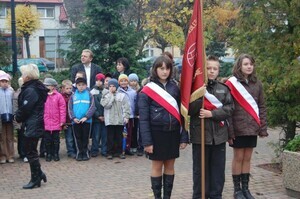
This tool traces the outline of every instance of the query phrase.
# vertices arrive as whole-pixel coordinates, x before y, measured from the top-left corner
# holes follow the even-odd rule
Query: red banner
[[[186,130],[188,127],[189,119],[188,112],[190,103],[203,96],[205,92],[204,84],[206,81],[205,53],[204,40],[203,28],[202,15],[203,10],[202,3],[200,3],[200,0],[195,0],[194,5],[192,16],[190,22],[184,53],[181,77],[181,113],[185,119],[185,124]]]

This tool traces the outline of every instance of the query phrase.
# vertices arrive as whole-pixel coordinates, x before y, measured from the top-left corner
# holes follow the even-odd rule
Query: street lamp
[[[17,70],[17,53],[16,36],[16,28],[15,11],[15,4],[14,0],[11,0],[11,29],[12,45],[12,59],[13,73],[13,77],[16,74]]]

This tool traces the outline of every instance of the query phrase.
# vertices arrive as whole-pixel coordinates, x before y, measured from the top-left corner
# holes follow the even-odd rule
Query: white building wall
[[[44,30],[47,29],[68,29],[70,28],[68,24],[69,23],[62,23],[59,21],[60,11],[60,5],[55,5],[54,10],[54,18],[40,18],[41,23],[41,27],[30,36],[29,41],[30,47],[31,57],[36,58],[34,57],[39,57],[40,53],[40,43],[39,38],[45,36]],[[0,28],[4,33],[11,34],[11,30],[6,26],[6,18],[4,18],[0,17]],[[27,59],[27,55],[25,41],[23,38],[23,57]],[[46,6],[41,6],[44,7],[52,7],[50,6],[44,5]],[[31,6],[36,8],[36,5],[31,5]]]

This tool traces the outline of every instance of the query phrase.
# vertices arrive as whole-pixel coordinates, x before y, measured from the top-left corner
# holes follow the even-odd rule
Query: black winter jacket
[[[212,110],[212,118],[205,118],[205,144],[210,145],[215,144],[217,145],[226,142],[229,138],[233,138],[233,135],[229,135],[229,130],[228,128],[231,123],[231,116],[234,109],[234,104],[228,87],[225,85],[215,80],[209,80],[208,84],[206,89],[209,93],[214,95],[223,105],[222,107],[214,110]],[[200,110],[202,105],[202,98],[190,103],[189,109],[190,121],[190,141],[195,144],[201,144],[201,120],[199,117]],[[220,125],[220,121],[225,121],[224,126]]]
[[[151,133],[151,131],[158,131],[162,132],[169,131],[178,131],[178,134],[181,130],[181,143],[188,143],[188,135],[186,131],[184,131],[177,119],[173,116],[164,108],[141,91],[139,94],[138,102],[139,114],[140,129],[142,140],[144,146],[148,146],[153,144]],[[168,81],[165,87],[158,81],[153,81],[158,85],[167,91],[177,102],[179,108],[180,106],[180,92],[178,86],[172,81]]]
[[[18,109],[15,114],[15,118],[17,122],[22,122],[25,128],[25,137],[40,137],[43,135],[44,127],[44,103],[46,102],[48,90],[43,84],[43,83],[38,80],[31,80],[24,83],[22,87],[21,86],[21,91],[18,98]]]
[[[95,94],[94,96],[94,100],[96,109],[93,116],[93,122],[97,122],[98,123],[100,122],[99,117],[104,117],[104,108],[100,103],[101,101],[103,88],[100,88],[96,86],[94,86],[94,90],[95,88],[98,92],[99,90],[99,94]]]

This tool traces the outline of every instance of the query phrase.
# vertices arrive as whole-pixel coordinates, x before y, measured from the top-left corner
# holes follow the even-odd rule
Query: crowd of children
[[[136,110],[137,104],[137,94],[140,90],[138,74],[132,73],[128,76],[124,74],[124,70],[129,71],[129,61],[125,58],[119,58],[116,66],[118,73],[117,79],[112,79],[116,74],[106,74],[98,73],[95,78],[95,83],[93,87],[88,89],[86,75],[83,71],[78,71],[75,76],[75,83],[67,79],[62,81],[60,88],[58,82],[48,74],[42,82],[48,90],[48,94],[44,109],[44,133],[41,140],[40,147],[40,157],[45,157],[47,162],[60,160],[59,152],[60,146],[60,133],[64,132],[67,153],[68,157],[81,161],[89,160],[92,157],[96,157],[100,154],[108,159],[111,159],[116,156],[125,159],[126,155],[133,155],[137,152],[138,156],[143,156],[143,149],[140,136],[138,136],[138,114]],[[18,146],[18,152],[19,156],[24,162],[28,162],[24,148],[24,129],[23,125],[13,120],[14,113],[17,109],[18,96],[22,86],[22,78],[19,79],[19,88],[15,92],[10,85],[11,76],[3,71],[0,71],[0,95],[1,99],[0,108],[1,119],[0,154],[0,163],[3,164],[7,162],[14,163],[14,135],[13,130],[17,130]],[[124,127],[127,129],[125,154],[122,153],[123,131]]]
[[[201,159],[200,118],[205,119],[205,173],[206,179],[205,196],[209,198],[221,198],[225,180],[226,141],[234,148],[234,155],[232,172],[234,185],[234,198],[253,198],[248,188],[251,156],[257,141],[257,136],[264,137],[268,136],[266,126],[266,111],[261,83],[257,79],[255,73],[254,59],[249,55],[241,55],[234,66],[233,71],[233,76],[224,84],[217,81],[220,68],[219,58],[212,56],[208,57],[206,66],[208,79],[205,97],[191,103],[189,113],[191,117],[190,126],[190,139],[182,126],[179,106],[180,104],[179,80],[174,79],[172,62],[172,58],[168,53],[157,58],[152,67],[150,77],[143,80],[140,87],[138,75],[130,72],[128,59],[124,58],[117,59],[116,73],[112,75],[99,73],[95,77],[95,82],[91,82],[92,88],[88,88],[86,74],[81,71],[76,72],[74,84],[69,80],[63,80],[58,91],[58,83],[51,77],[44,78],[43,84],[48,90],[48,95],[44,107],[44,132],[43,137],[46,154],[46,161],[59,161],[60,133],[64,131],[68,158],[74,158],[78,161],[86,161],[100,154],[110,160],[116,157],[123,159],[128,155],[134,155],[143,156],[144,150],[152,162],[151,175],[151,184],[155,198],[161,198],[161,190],[163,186],[164,198],[170,198],[173,186],[175,159],[179,157],[179,149],[184,149],[189,141],[193,144],[193,198],[200,198],[202,194],[200,189],[201,185],[201,172],[199,167]],[[27,159],[24,149],[24,126],[20,123],[16,123],[13,118],[20,90],[14,91],[10,85],[10,75],[0,70],[0,113],[1,117],[0,128],[0,163],[14,163],[14,127],[17,131],[18,139],[18,153],[25,163]],[[247,99],[238,98],[239,92],[248,97]],[[242,117],[247,117],[247,122],[240,121]],[[243,105],[249,103],[249,98],[253,107]],[[255,114],[247,109],[257,110]],[[22,86],[22,77],[18,83]],[[40,150],[40,157],[44,152]],[[92,143],[88,145],[91,137]]]

